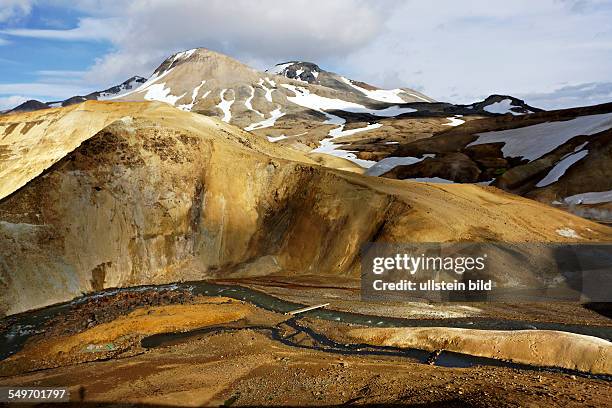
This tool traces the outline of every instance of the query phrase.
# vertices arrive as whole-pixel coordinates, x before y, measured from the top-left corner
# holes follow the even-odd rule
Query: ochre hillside
[[[412,242],[459,241],[496,241],[525,242],[576,241],[582,242],[611,241],[612,230],[547,206],[491,188],[469,185],[437,185],[370,177],[319,166],[300,152],[279,146],[213,118],[179,110],[162,103],[90,102],[75,106],[0,117],[0,177],[3,181],[0,204],[0,313],[9,314],[73,298],[83,293],[105,288],[213,277],[277,275],[359,276],[359,246],[368,241]],[[573,230],[572,239],[562,235],[559,231]]]

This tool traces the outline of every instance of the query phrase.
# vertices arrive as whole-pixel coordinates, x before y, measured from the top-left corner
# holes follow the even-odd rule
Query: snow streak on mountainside
[[[606,192],[612,190],[612,103],[596,106],[520,115],[510,114],[497,117],[472,121],[447,131],[440,132],[432,137],[403,144],[385,145],[383,159],[367,173],[394,178],[415,180],[432,179],[443,179],[461,183],[481,183],[495,186],[514,193],[568,209],[582,216],[605,222],[612,222],[612,202]],[[343,147],[354,151],[359,158],[371,156],[372,146],[366,154],[364,146],[356,144]],[[581,201],[579,197],[590,197],[591,193],[599,199]],[[499,106],[503,99],[487,106]]]
[[[215,117],[267,139],[301,151],[326,152],[366,167],[381,158],[366,159],[358,158],[352,153],[343,154],[340,149],[330,147],[330,138],[336,139],[350,136],[365,139],[402,137],[419,121],[435,126],[424,130],[430,135],[437,129],[457,126],[474,117],[534,112],[538,110],[512,97],[492,96],[482,102],[471,105],[455,105],[438,102],[412,89],[400,88],[386,90],[327,71],[312,62],[292,61],[279,64],[265,72],[255,70],[227,56],[202,48],[196,48],[175,54],[163,61],[148,79],[134,77],[120,85],[82,97],[73,97],[66,101],[45,104],[34,101],[27,102],[19,110],[33,110],[50,106],[54,107],[91,99],[122,101],[161,101],[180,109]],[[332,142],[335,147],[340,140]]]
[[[566,121],[547,122],[536,125],[501,131],[496,131],[476,134],[479,136],[477,140],[467,145],[467,147],[484,144],[497,143],[503,143],[502,151],[505,157],[519,157],[532,161],[552,151],[574,137],[581,135],[589,136],[612,128],[612,113],[607,114],[591,115],[578,117],[574,119]]]

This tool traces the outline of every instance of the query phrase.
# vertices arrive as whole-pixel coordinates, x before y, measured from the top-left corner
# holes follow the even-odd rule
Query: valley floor
[[[90,296],[69,304],[42,323],[43,330],[29,338],[15,353],[0,362],[0,386],[69,387],[74,404],[109,404],[113,403],[185,406],[220,405],[304,405],[398,403],[422,406],[463,406],[486,407],[526,406],[605,406],[610,403],[610,375],[594,375],[568,370],[539,369],[531,366],[444,352],[367,345],[349,337],[353,328],[362,326],[332,319],[318,319],[316,311],[294,317],[238,299],[240,295],[230,289],[222,289],[227,295],[188,292],[180,286],[111,292],[98,296]],[[372,318],[388,316],[429,319],[438,317],[440,327],[469,316],[474,320],[496,316],[501,320],[514,313],[514,319],[555,322],[610,329],[609,320],[578,305],[562,304],[518,305],[428,305],[424,304],[380,305],[361,303],[351,281],[324,288],[307,278],[296,284],[267,279],[259,281],[258,290],[310,305],[326,299],[335,308],[370,314]],[[0,321],[0,331],[5,332],[27,321],[32,312]],[[280,302],[277,309],[292,305]]]

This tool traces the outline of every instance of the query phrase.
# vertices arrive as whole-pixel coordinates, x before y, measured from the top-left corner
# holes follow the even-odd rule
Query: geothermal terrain
[[[0,330],[0,385],[67,386],[73,401],[166,405],[400,403],[430,406],[604,406],[609,403],[612,357],[610,310],[604,303],[499,303],[360,302],[360,249],[367,242],[499,242],[540,245],[550,243],[611,243],[612,139],[612,104],[547,112],[509,96],[495,95],[470,105],[454,105],[435,101],[411,89],[386,90],[324,70],[312,63],[292,60],[262,73],[226,56],[201,48],[172,55],[147,79],[135,77],[115,87],[59,102],[29,101],[0,117]],[[495,272],[497,281],[519,286],[529,284],[534,277],[506,267]],[[294,315],[287,312],[324,302],[328,307]]]

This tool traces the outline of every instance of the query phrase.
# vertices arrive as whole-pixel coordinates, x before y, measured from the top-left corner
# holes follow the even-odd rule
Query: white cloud
[[[31,12],[33,0],[0,0],[0,23],[12,22],[13,21],[18,20],[24,16],[28,15]]]
[[[490,0],[438,0],[430,2],[414,0],[374,2],[364,0],[304,1],[288,0],[269,0],[254,2],[250,0],[209,0],[205,2],[158,0],[136,0],[129,2],[114,0],[54,0],[54,4],[72,8],[84,15],[77,27],[69,30],[37,30],[24,28],[4,30],[5,34],[60,40],[109,41],[113,51],[99,57],[82,78],[85,82],[112,85],[136,74],[147,75],[166,57],[176,51],[202,46],[228,54],[261,69],[277,62],[293,59],[310,60],[334,69],[353,78],[388,87],[407,86],[418,89],[438,100],[465,103],[481,99],[493,92],[527,96],[528,103],[531,96],[553,107],[553,102],[545,99],[567,84],[608,83],[612,59],[612,28],[612,3],[604,0],[518,0],[497,3],[492,8]],[[564,99],[565,103],[580,104],[591,99],[584,92]]]
[[[612,17],[610,7],[599,9],[582,8],[579,14],[573,8],[553,0],[498,2],[492,8],[489,1],[466,0],[461,2],[449,1],[436,1],[435,12],[431,2],[405,2],[387,22],[385,31],[377,40],[347,58],[346,65],[350,70],[349,74],[371,82],[389,85],[421,85],[425,93],[436,99],[460,103],[472,102],[493,93],[514,94],[528,94],[540,92],[551,92],[567,83],[603,82],[608,80],[612,61],[609,49],[612,37],[608,27]],[[394,83],[384,82],[391,74],[400,80]]]
[[[105,40],[112,41],[118,41],[125,36],[125,27],[121,19],[113,18],[105,18],[101,19],[93,18],[81,18],[77,28],[60,30],[50,29],[31,29],[17,28],[0,30],[0,33],[11,36],[36,38],[69,41],[96,40],[101,41]]]
[[[0,111],[11,109],[21,104],[29,99],[29,98],[26,97],[21,95],[10,95],[12,96],[1,97],[0,95]]]
[[[49,99],[61,98],[65,98],[76,95],[86,93],[82,84],[49,83],[37,82],[33,82],[31,83],[0,83],[0,95],[13,95],[17,94],[24,95],[35,95],[39,97],[45,97]]]
[[[612,82],[601,82],[599,83],[589,83],[564,86],[551,92],[525,94],[518,96],[527,100],[534,106],[539,107],[544,107],[547,109],[553,109],[562,108],[570,106],[584,106],[612,102]]]
[[[308,2],[293,0],[271,0],[255,2],[248,0],[209,0],[205,2],[156,0],[137,0],[130,2],[75,1],[64,3],[70,7],[76,7],[90,15],[80,20],[78,27],[69,30],[11,29],[2,32],[9,35],[61,40],[106,40],[112,43],[115,50],[97,60],[89,77],[112,83],[135,74],[145,74],[153,70],[168,55],[179,50],[201,46],[229,54],[237,58],[254,61],[261,68],[280,59],[300,58],[318,60],[345,55],[362,47],[378,35],[395,0],[379,4],[362,0],[312,0]]]

